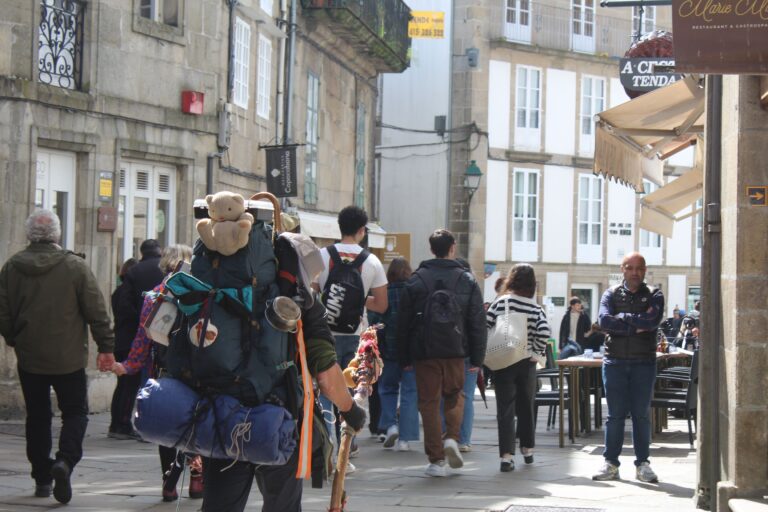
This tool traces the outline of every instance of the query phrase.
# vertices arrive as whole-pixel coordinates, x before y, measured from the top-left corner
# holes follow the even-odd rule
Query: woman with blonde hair
[[[519,433],[520,447],[526,464],[533,463],[533,451],[535,444],[535,429],[534,402],[537,382],[536,371],[537,362],[545,363],[545,348],[551,331],[543,308],[535,302],[536,280],[533,267],[525,262],[513,266],[508,275],[501,293],[489,307],[487,314],[487,325],[490,332],[496,324],[497,318],[506,314],[507,309],[510,313],[521,313],[527,316],[527,348],[525,357],[505,368],[494,371],[494,387],[496,395],[498,437],[499,437],[500,471],[507,472],[514,470],[515,438]],[[516,412],[518,425],[514,425]]]

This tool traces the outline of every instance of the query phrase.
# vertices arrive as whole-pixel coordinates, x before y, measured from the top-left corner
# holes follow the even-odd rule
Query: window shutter
[[[138,171],[137,174],[137,182],[136,186],[137,190],[148,191],[149,189],[149,173],[144,171]]]

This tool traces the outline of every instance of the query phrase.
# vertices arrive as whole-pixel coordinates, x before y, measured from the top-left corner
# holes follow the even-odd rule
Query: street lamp
[[[483,174],[477,165],[475,160],[471,160],[470,163],[465,172],[463,185],[468,194],[468,204],[470,203],[474,194],[479,187]]]

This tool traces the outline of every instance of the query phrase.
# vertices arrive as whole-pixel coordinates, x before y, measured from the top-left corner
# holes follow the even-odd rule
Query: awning
[[[638,193],[643,191],[643,178],[661,185],[663,177],[663,159],[693,144],[697,135],[704,132],[704,89],[699,84],[699,76],[690,75],[674,83],[597,114],[594,162],[594,171],[632,186]]]
[[[320,238],[333,240],[337,240],[341,239],[341,234],[338,225],[338,221],[336,216],[326,215],[299,211],[298,214],[300,222],[300,232],[314,238]]]
[[[693,204],[702,197],[703,187],[703,173],[701,168],[697,167],[673,181],[641,199],[641,211],[639,227],[671,238],[673,234],[674,223],[696,214],[699,210],[694,210],[680,217],[676,217],[677,213]]]
[[[386,242],[385,236],[387,232],[380,226],[377,224],[371,222],[367,224],[368,232],[368,247],[373,248],[385,248]]]

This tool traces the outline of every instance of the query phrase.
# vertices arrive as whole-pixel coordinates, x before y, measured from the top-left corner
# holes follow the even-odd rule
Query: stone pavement
[[[535,464],[526,466],[518,454],[517,469],[510,473],[499,473],[493,391],[488,391],[488,408],[475,396],[475,422],[472,453],[465,454],[465,466],[442,479],[427,477],[424,473],[426,462],[422,443],[412,443],[412,452],[388,452],[365,432],[359,440],[360,456],[352,460],[358,470],[347,478],[348,512],[502,511],[517,512],[553,512],[601,510],[623,512],[646,512],[650,510],[684,512],[695,510],[692,499],[696,477],[696,454],[689,449],[685,421],[670,419],[670,429],[655,438],[651,448],[651,462],[661,480],[660,484],[644,484],[635,480],[631,449],[622,456],[622,480],[617,482],[593,482],[590,476],[602,463],[602,431],[594,432],[561,449],[558,445],[557,430],[545,431],[546,410],[540,411]],[[199,511],[201,501],[186,499],[186,488],[179,503],[163,503],[160,498],[160,475],[157,451],[153,445],[131,441],[118,441],[105,437],[110,415],[104,413],[91,416],[82,460],[73,475],[74,500],[65,508],[67,512],[92,511],[152,511]],[[0,422],[0,511],[25,512],[60,508],[55,499],[32,498],[33,485],[25,455],[23,421]],[[307,483],[302,507],[308,511],[327,511],[331,485],[315,491]],[[255,483],[247,511],[261,510]]]

